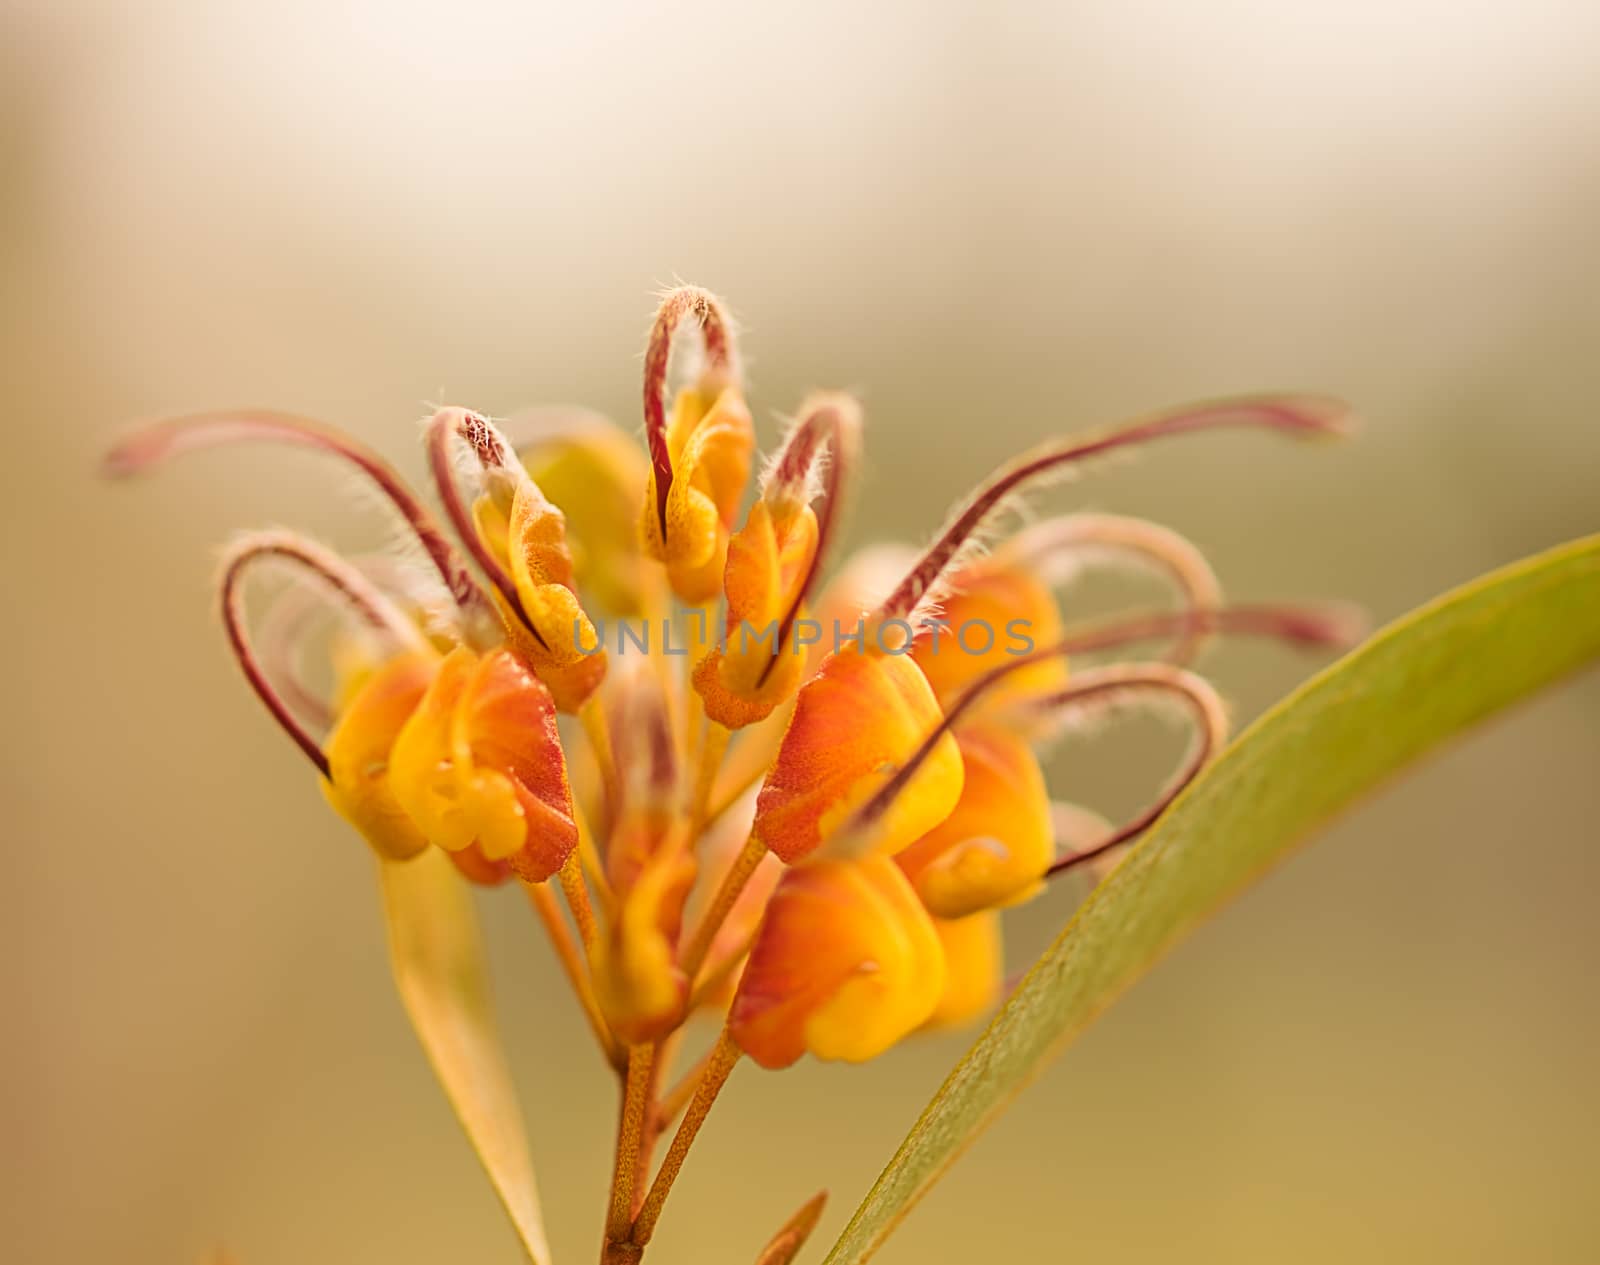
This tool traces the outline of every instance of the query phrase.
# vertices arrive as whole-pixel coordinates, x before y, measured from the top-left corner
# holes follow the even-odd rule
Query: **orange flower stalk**
[[[663,298],[644,353],[644,454],[607,421],[569,411],[527,415],[503,428],[469,408],[438,409],[424,431],[427,460],[444,524],[384,460],[331,427],[268,411],[201,414],[137,430],[111,452],[108,472],[135,475],[179,453],[240,441],[283,441],[336,457],[376,485],[418,547],[414,557],[354,563],[287,532],[248,537],[227,553],[221,585],[225,633],[250,686],[316,770],[326,799],[369,843],[390,878],[440,848],[473,885],[524,884],[622,1091],[601,1259],[637,1262],[650,1241],[676,1177],[738,1061],[780,1069],[802,1058],[874,1059],[917,1032],[974,1021],[1003,991],[1002,910],[1037,896],[1065,871],[1098,877],[1113,851],[1148,827],[1222,743],[1226,717],[1215,690],[1185,667],[1218,634],[1265,635],[1308,646],[1341,645],[1352,629],[1336,611],[1225,604],[1212,569],[1188,541],[1157,525],[1104,514],[1069,514],[992,541],[1016,497],[1089,458],[1184,434],[1242,426],[1313,438],[1341,432],[1343,408],[1318,397],[1255,397],[1197,405],[1037,447],[982,481],[923,551],[871,549],[848,560],[816,599],[858,462],[861,406],[838,392],[808,398],[760,477],[755,500],[740,522],[755,446],[730,320],[713,295],[685,286]],[[1180,708],[1197,736],[1177,773],[1142,812],[1116,828],[1054,795],[1037,747],[1066,724],[1147,703]],[[1177,606],[1090,625],[1068,624],[1061,603],[1078,571],[1112,561],[1163,577]],[[246,575],[272,561],[300,576],[250,632],[243,596]],[[722,1031],[688,1075],[674,1079],[670,1066],[694,1015],[713,1015]],[[668,389],[676,332],[695,329],[703,357],[687,386]],[[789,1260],[821,1209],[813,1200],[771,1241],[762,1260]],[[301,678],[299,664],[320,649],[337,684],[326,699]],[[676,1133],[652,1175],[654,1147],[677,1117]],[[311,616],[324,607],[339,618],[330,640]],[[620,617],[657,625],[608,639]],[[558,909],[551,877],[568,902],[576,939]],[[563,735],[557,712],[583,721]]]

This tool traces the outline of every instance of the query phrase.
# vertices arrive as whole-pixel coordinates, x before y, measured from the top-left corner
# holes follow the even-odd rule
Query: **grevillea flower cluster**
[[[1003,532],[1018,494],[1093,458],[1191,432],[1241,426],[1308,438],[1338,434],[1346,414],[1335,401],[1303,396],[1244,397],[1178,408],[1106,430],[1046,441],[982,480],[925,547],[875,546],[827,571],[861,444],[862,407],[835,391],[807,398],[753,483],[756,440],[728,315],[710,293],[683,286],[662,300],[644,353],[643,452],[618,427],[591,415],[549,411],[499,424],[468,408],[441,408],[425,423],[424,448],[441,520],[383,459],[349,436],[304,418],[261,410],[195,415],[140,428],[114,447],[108,469],[134,475],[186,451],[235,442],[277,441],[320,451],[356,469],[396,511],[412,546],[402,557],[348,558],[286,531],[244,535],[225,552],[219,596],[227,640],[250,686],[310,763],[325,800],[392,867],[439,848],[472,885],[524,888],[549,935],[601,1052],[618,1071],[623,1107],[602,1259],[639,1259],[679,1169],[730,1072],[742,1058],[775,1070],[804,1057],[867,1061],[921,1032],[968,1023],[994,1005],[1004,986],[1000,916],[1071,871],[1096,877],[1118,848],[1146,828],[1224,740],[1227,716],[1214,688],[1186,666],[1215,634],[1251,634],[1315,646],[1347,640],[1348,621],[1332,610],[1226,605],[1210,565],[1182,536],[1143,520],[1079,512]],[[1177,708],[1196,733],[1182,767],[1146,810],[1117,827],[1049,789],[1040,751],[1064,726],[1142,702]],[[1069,626],[1061,603],[1085,566],[1124,562],[1166,579],[1176,600],[1163,608]],[[678,652],[608,653],[596,623],[637,619],[673,632]],[[668,1071],[693,1016],[712,1016],[721,1032],[676,1084]],[[246,619],[245,581],[267,562],[293,573],[258,619]],[[699,351],[685,386],[668,390],[675,340]],[[1009,639],[949,636],[963,626],[1026,629],[1025,654]],[[801,637],[803,626],[856,629],[841,643]],[[652,1154],[675,1119],[679,1125],[652,1179]]]

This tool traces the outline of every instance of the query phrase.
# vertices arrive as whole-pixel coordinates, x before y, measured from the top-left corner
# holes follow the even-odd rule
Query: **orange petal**
[[[392,764],[396,797],[428,839],[453,852],[477,845],[488,861],[505,860],[526,881],[542,881],[559,869],[578,841],[551,694],[512,653],[500,649],[480,658],[460,647],[446,658],[434,683],[393,745]]]
[[[943,822],[895,856],[925,904],[937,918],[955,918],[1025,899],[1040,889],[1043,877],[1055,854],[1050,800],[1038,761],[1025,741],[996,725],[961,726],[956,735],[965,771],[961,798]]]
[[[428,841],[398,802],[390,778],[391,753],[397,736],[419,704],[440,668],[439,659],[428,654],[407,654],[375,667],[355,690],[323,747],[329,766],[329,777],[321,783],[326,800],[367,839],[379,855],[396,860],[412,857],[426,848]]]
[[[577,831],[555,710],[550,694],[511,653],[496,650],[483,659],[467,697],[467,709],[459,718],[462,735],[477,763],[506,777],[515,789],[527,828],[524,846],[509,858],[519,875],[529,881],[540,881],[557,871],[577,845]]]
[[[792,863],[810,854],[909,759],[943,720],[937,702],[919,668],[908,657],[871,652],[857,653],[849,647],[828,657],[818,675],[803,686],[779,752],[760,793],[753,833],[785,861]],[[882,819],[873,840],[874,850],[892,854],[927,832],[946,817],[959,799],[962,782],[961,756],[953,738],[945,734]]]
[[[945,987],[945,956],[932,922],[898,868],[885,856],[870,856],[848,860],[820,860],[787,870],[773,895],[730,1011],[729,1032],[735,1042],[762,1066],[786,1067],[808,1051],[820,1058],[859,1062],[877,1056],[930,1019]]]

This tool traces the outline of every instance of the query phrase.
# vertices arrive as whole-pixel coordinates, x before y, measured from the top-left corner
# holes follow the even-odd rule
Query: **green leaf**
[[[379,863],[393,971],[401,998],[429,1060],[514,1227],[529,1259],[537,1265],[548,1265],[550,1257],[519,1104],[507,1066],[493,1010],[485,957],[470,889],[443,852],[432,847],[412,861]]]
[[[1192,927],[1354,800],[1468,727],[1600,657],[1600,535],[1574,542],[1486,576],[1407,616],[1310,681],[1250,726],[1181,797],[1086,903],[935,1095],[834,1246],[825,1265],[849,1265],[866,1260],[969,1143],[1042,1068]]]

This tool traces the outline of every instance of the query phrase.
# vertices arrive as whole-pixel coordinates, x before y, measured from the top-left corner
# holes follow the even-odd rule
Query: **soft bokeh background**
[[[681,276],[728,293],[742,317],[762,424],[815,384],[860,386],[870,406],[872,468],[855,523],[861,535],[920,536],[986,467],[1044,434],[1181,398],[1275,385],[1330,389],[1357,401],[1369,425],[1359,445],[1315,452],[1245,434],[1169,446],[1058,499],[1159,516],[1199,538],[1240,597],[1349,595],[1385,619],[1465,577],[1600,525],[1600,12],[1587,2],[1434,0],[1010,5],[399,5],[372,3],[5,3],[0,42],[0,324],[4,333],[6,597],[4,1255],[15,1262],[185,1262],[225,1241],[248,1263],[514,1261],[513,1243],[392,999],[365,849],[326,813],[301,761],[242,689],[210,617],[211,547],[236,526],[288,522],[356,546],[382,531],[323,462],[261,449],[200,457],[140,488],[100,486],[92,462],[125,418],[226,403],[276,404],[339,420],[419,470],[412,425],[430,399],[504,412],[529,401],[584,401],[635,425],[640,348],[654,286]],[[1591,1261],[1600,1256],[1600,1124],[1596,1104],[1600,683],[1591,677],[1469,740],[1347,821],[1195,938],[1100,1024],[967,1156],[882,1255],[886,1262],[1036,1259],[1110,1262]],[[740,1072],[703,1138],[651,1254],[661,1262],[741,1261],[818,1184],[834,1189],[825,1244],[966,1041],[916,1044],[872,1067]],[[612,1125],[610,1091],[520,902],[507,892],[486,909],[506,1018],[559,1259],[593,1259]],[[1135,805],[1173,753],[1161,731],[1130,727],[1056,761],[1062,785],[1113,813]],[[1219,653],[1214,671],[1247,716],[1310,670],[1307,660],[1260,648]],[[1017,948],[1038,947],[1066,914],[1065,892],[1018,918]]]

